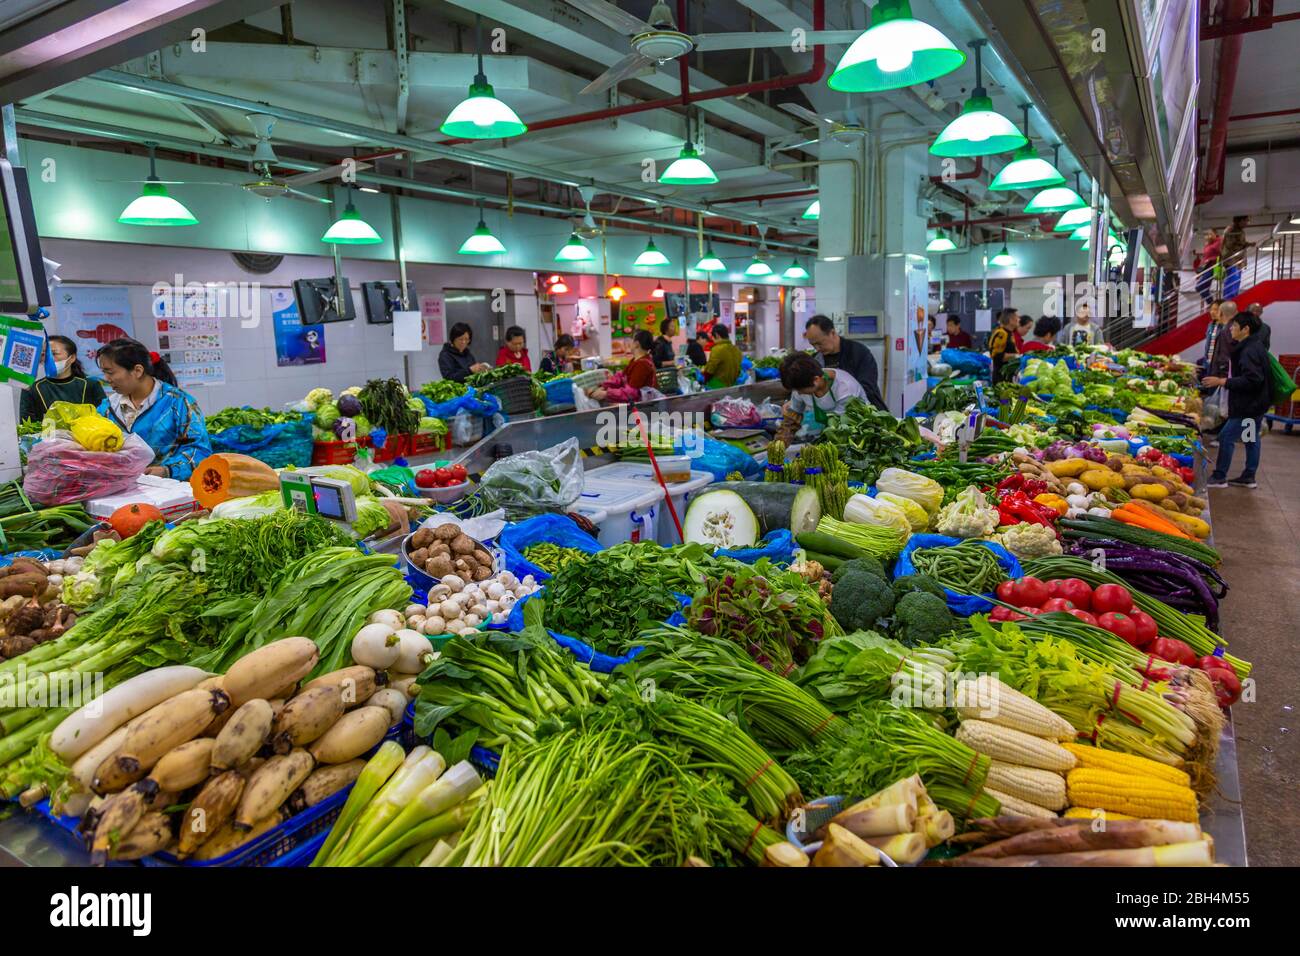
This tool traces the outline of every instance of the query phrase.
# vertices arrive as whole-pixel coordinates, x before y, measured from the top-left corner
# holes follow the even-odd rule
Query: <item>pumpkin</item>
[[[151,521],[164,521],[165,517],[159,509],[149,503],[133,503],[117,508],[109,518],[109,524],[116,533],[123,539],[133,536],[146,524]]]
[[[264,463],[248,456],[234,453],[216,453],[202,460],[194,470],[190,478],[191,487],[197,501],[205,508],[209,509],[229,499],[250,496],[277,489],[281,486],[276,471]]]

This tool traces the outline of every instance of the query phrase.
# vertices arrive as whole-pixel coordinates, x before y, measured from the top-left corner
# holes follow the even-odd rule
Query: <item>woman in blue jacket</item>
[[[212,453],[203,416],[194,398],[177,387],[176,379],[164,360],[135,340],[121,337],[105,345],[98,351],[97,362],[113,392],[100,406],[99,411],[127,432],[136,434],[154,450],[155,458],[147,474],[187,481],[199,462]]]

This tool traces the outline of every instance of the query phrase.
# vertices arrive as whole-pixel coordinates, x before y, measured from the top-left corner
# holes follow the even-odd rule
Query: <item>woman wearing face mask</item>
[[[114,340],[101,348],[97,356],[98,364],[114,393],[101,404],[99,411],[127,432],[136,434],[155,451],[154,464],[146,470],[148,474],[182,480],[189,478],[197,464],[212,453],[203,416],[194,398],[177,387],[176,380],[166,362],[135,340],[125,338]]]
[[[41,421],[50,405],[58,401],[97,406],[107,398],[102,385],[98,380],[88,378],[77,356],[76,346],[72,339],[61,335],[50,335],[47,348],[54,361],[56,369],[54,376],[39,380],[23,392],[20,403],[20,421]]]

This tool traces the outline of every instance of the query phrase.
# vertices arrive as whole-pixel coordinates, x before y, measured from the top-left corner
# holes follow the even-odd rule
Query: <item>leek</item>
[[[408,762],[380,793],[363,814],[330,865],[348,865],[347,861],[364,855],[371,846],[380,842],[380,837],[394,820],[429,787],[438,781],[447,765],[440,754],[428,749],[414,765]]]
[[[369,760],[356,781],[342,810],[323,845],[309,866],[316,867],[323,865],[325,860],[330,856],[361,813],[384,784],[397,772],[403,761],[403,751],[401,745],[394,741],[387,741],[381,745],[377,752]],[[422,748],[411,751],[413,755]]]
[[[341,856],[338,865],[365,865],[362,860],[389,859],[400,851],[432,837],[446,835],[441,832],[423,835],[419,826],[459,805],[482,786],[482,779],[468,761],[462,761],[441,775],[435,775],[433,780],[422,779],[419,767],[412,773],[412,777],[391,795],[388,805],[377,817],[377,834],[363,842],[359,841]],[[423,781],[426,785],[417,787]]]

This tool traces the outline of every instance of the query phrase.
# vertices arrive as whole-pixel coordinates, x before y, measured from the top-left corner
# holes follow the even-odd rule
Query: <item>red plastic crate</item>
[[[374,449],[373,459],[376,463],[383,462],[390,462],[398,458],[410,454],[410,436],[401,434],[389,434],[382,448],[375,448],[369,438],[365,439],[366,444]]]
[[[356,459],[357,444],[353,442],[323,442],[317,441],[313,443],[312,465],[331,465],[352,464]]]
[[[418,433],[411,436],[408,454],[412,456],[432,456],[444,451],[450,451],[452,447],[451,436],[449,431],[442,435],[424,434]]]

